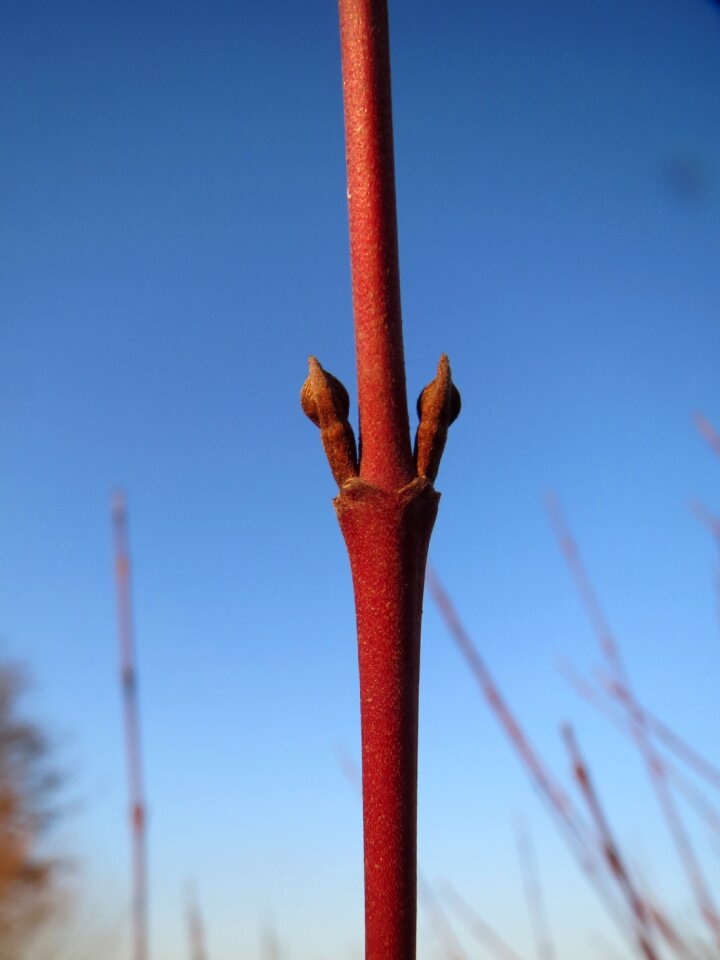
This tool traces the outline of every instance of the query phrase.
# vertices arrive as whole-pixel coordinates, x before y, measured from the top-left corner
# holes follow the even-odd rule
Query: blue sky
[[[330,501],[335,489],[316,433],[301,414],[298,395],[311,352],[355,394],[337,16],[333,3],[71,3],[6,2],[1,19],[0,288],[0,639],[3,655],[28,662],[36,682],[26,707],[55,733],[75,807],[54,841],[76,859],[79,918],[68,939],[103,938],[106,960],[127,957],[128,864],[109,513],[110,492],[119,484],[128,491],[150,825],[153,959],[183,957],[182,884],[195,877],[204,911],[212,960],[259,955],[262,930],[273,924],[290,958],[357,957],[363,935],[360,807],[338,769],[337,745],[358,754],[357,682],[349,572]],[[567,776],[557,725],[572,719],[623,841],[689,930],[696,927],[691,901],[634,751],[568,689],[554,667],[559,654],[590,670],[598,655],[542,508],[544,492],[558,491],[645,701],[716,759],[720,645],[712,585],[716,561],[711,542],[689,511],[693,497],[720,511],[720,466],[692,427],[696,409],[720,425],[720,243],[720,14],[715,4],[698,0],[609,0],[605,4],[393,1],[391,12],[398,207],[408,381],[411,404],[445,350],[464,400],[437,482],[443,498],[430,556],[505,693],[553,769]],[[613,937],[428,602],[423,649],[420,766],[420,857],[431,880],[450,879],[521,953],[532,954],[511,822],[522,812],[533,830],[554,932],[564,957],[591,958],[594,932]],[[420,916],[422,958],[442,955],[424,916]]]

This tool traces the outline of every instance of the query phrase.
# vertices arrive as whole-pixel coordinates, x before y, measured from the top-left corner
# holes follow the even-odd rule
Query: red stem
[[[430,593],[451,636],[479,685],[487,701],[528,771],[535,786],[553,814],[564,838],[603,903],[623,934],[627,934],[623,917],[619,917],[614,900],[610,895],[600,874],[594,851],[589,840],[586,824],[578,815],[568,796],[556,782],[533,749],[514,715],[505,701],[488,668],[464,627],[448,595],[445,591],[435,571],[431,568],[428,572],[428,585]]]
[[[421,393],[415,451],[411,450],[405,379],[400,302],[393,155],[387,0],[339,0],[347,153],[349,219],[361,439],[359,463],[353,432],[348,420],[349,398],[343,385],[312,357],[300,400],[306,415],[320,428],[322,443],[339,490],[335,507],[350,559],[356,607],[360,680],[365,878],[366,960],[414,960],[416,943],[417,875],[416,855],[418,695],[422,602],[427,551],[439,498],[433,487],[449,426],[460,411],[460,397],[453,385],[447,356],[441,356],[436,377]]]
[[[133,889],[133,960],[147,960],[148,952],[146,825],[137,690],[137,678],[135,666],[135,649],[130,578],[130,561],[127,528],[127,509],[124,494],[117,492],[113,498],[112,515],[115,545],[115,567],[120,661],[130,806]]]
[[[369,483],[391,492],[413,480],[415,472],[410,444],[402,334],[392,122],[387,0],[339,0],[345,123],[352,280],[358,384],[358,396],[362,453],[359,475]]]
[[[418,884],[420,897],[423,903],[425,911],[442,947],[445,960],[470,960],[457,938],[452,925],[429,882],[420,874]]]
[[[416,883],[418,690],[423,583],[428,544],[437,509],[438,496],[427,482],[419,479],[398,493],[386,493],[359,480],[344,487],[335,504],[350,558],[356,606],[361,700],[363,816],[364,823],[366,960],[414,960],[416,945]]]
[[[356,605],[361,697],[366,937],[367,960],[414,960],[416,949],[417,869],[416,856],[418,686],[423,583],[427,549],[437,507],[437,496],[427,482],[418,480],[410,443],[402,334],[393,148],[387,0],[339,0],[347,166],[349,223],[361,446],[359,478],[351,494],[345,487],[335,504],[351,562]]]
[[[720,457],[720,434],[703,414],[696,412],[695,419],[696,427],[714,452]]]
[[[720,814],[679,768],[663,757],[663,766],[666,774],[673,782],[678,791],[682,793],[689,804],[693,807],[709,828],[720,835]],[[561,663],[560,668],[562,674],[580,696],[600,713],[622,733],[632,738],[632,732],[623,721],[621,716],[617,714],[601,695],[599,690],[581,676],[567,663]],[[658,730],[651,726],[651,732],[658,736]],[[646,711],[645,716],[652,722],[652,718]]]
[[[658,960],[658,956],[650,940],[650,928],[648,912],[645,903],[638,893],[626,867],[591,779],[588,768],[581,754],[571,727],[567,725],[562,729],[563,736],[573,767],[573,772],[596,826],[603,855],[610,872],[616,881],[631,910],[634,919],[639,952],[648,960]]]
[[[463,897],[451,885],[446,885],[444,893],[454,904],[458,912],[462,914],[464,919],[473,932],[477,940],[483,944],[498,960],[521,960],[518,954],[483,920]]]
[[[549,924],[536,856],[529,829],[517,818],[515,822],[516,841],[528,911],[530,917],[538,960],[556,960],[556,951]]]
[[[643,709],[634,695],[619,648],[592,582],[556,498],[551,494],[547,498],[547,506],[553,529],[602,652],[610,668],[615,695],[627,714],[630,729],[638,749],[646,765],[649,777],[680,859],[694,893],[701,916],[711,930],[717,945],[720,945],[720,917],[701,867],[667,781],[666,769],[651,740],[649,726]]]

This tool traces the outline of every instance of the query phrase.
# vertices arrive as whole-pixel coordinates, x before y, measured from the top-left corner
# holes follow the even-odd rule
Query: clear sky
[[[106,960],[129,958],[126,790],[117,663],[109,504],[112,488],[124,486],[129,500],[150,834],[152,960],[186,957],[182,885],[194,877],[205,914],[210,960],[260,956],[263,932],[273,926],[288,957],[304,960],[358,956],[363,935],[360,806],[338,768],[337,747],[359,755],[358,698],[350,574],[330,501],[335,491],[316,431],[300,412],[298,396],[310,352],[355,392],[337,14],[333,2],[63,3],[5,0],[0,18],[0,449],[0,639],[3,655],[28,662],[36,683],[26,707],[55,734],[72,807],[54,842],[74,859],[80,918],[67,940]],[[690,512],[693,497],[720,511],[720,465],[692,427],[696,409],[720,425],[720,9],[705,0],[608,0],[604,3],[516,0],[392,0],[391,22],[401,264],[409,392],[412,403],[446,350],[464,400],[437,483],[444,495],[430,555],[508,699],[552,768],[569,783],[558,724],[572,719],[624,845],[689,932],[702,929],[639,762],[630,745],[581,702],[556,671],[558,655],[590,672],[599,656],[543,510],[543,493],[554,488],[565,506],[645,702],[718,761],[720,642],[713,589],[716,559],[710,538]],[[516,813],[530,823],[561,957],[590,960],[613,929],[577,870],[428,601],[423,650],[420,761],[420,859],[430,880],[452,882],[527,960],[533,952],[513,834]],[[437,935],[420,914],[421,958],[441,957]],[[701,847],[708,836],[681,807]],[[709,875],[718,886],[718,860],[707,857]]]

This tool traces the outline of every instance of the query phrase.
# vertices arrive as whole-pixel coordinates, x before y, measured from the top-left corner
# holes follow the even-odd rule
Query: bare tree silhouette
[[[20,960],[25,949],[41,927],[53,917],[59,894],[58,862],[40,853],[39,844],[58,811],[57,800],[61,778],[52,765],[49,741],[40,727],[24,718],[20,712],[20,700],[27,683],[24,673],[16,666],[0,665],[0,960]]]

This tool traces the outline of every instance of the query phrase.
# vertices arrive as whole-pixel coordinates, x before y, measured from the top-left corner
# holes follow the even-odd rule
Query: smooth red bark
[[[366,957],[370,960],[414,960],[416,943],[416,862],[418,695],[422,601],[427,550],[440,496],[426,479],[418,479],[398,492],[388,493],[357,479],[345,485],[335,503],[351,564],[356,608],[360,677],[365,878]]]
[[[414,960],[416,952],[417,867],[416,862],[418,693],[422,600],[426,554],[439,500],[428,481],[417,480],[410,442],[402,334],[393,148],[388,21],[386,0],[339,0],[345,122],[351,262],[361,444],[360,479],[343,487],[335,504],[351,562],[356,608],[361,696],[366,945],[367,960]]]
[[[427,551],[439,499],[433,487],[449,424],[459,412],[460,398],[452,383],[448,359],[442,356],[435,379],[424,389],[419,403],[420,419],[415,445],[414,480],[394,490],[385,490],[364,480],[349,419],[349,398],[343,385],[311,357],[308,376],[300,394],[305,414],[319,427],[324,449],[340,492],[334,502],[351,563],[357,619],[362,729],[366,928],[366,957],[370,960],[412,960],[415,956],[417,867],[416,862],[418,690],[422,604]]]
[[[349,400],[344,386],[312,357],[300,400],[306,414],[320,429],[323,445],[340,492],[334,503],[351,562],[356,609],[360,679],[365,876],[366,960],[414,960],[416,953],[417,868],[416,863],[418,698],[422,602],[427,551],[440,497],[433,488],[449,425],[459,412],[460,398],[452,383],[447,357],[441,357],[435,380],[423,391],[419,405],[420,422],[414,455],[410,441],[402,335],[395,198],[387,8],[385,0],[339,0],[347,156],[349,220],[361,446],[359,457],[349,419]]]
[[[339,0],[346,145],[349,220],[360,426],[362,446],[361,477],[384,490],[397,490],[415,477],[410,440],[402,334],[393,143],[387,3],[383,0]]]

